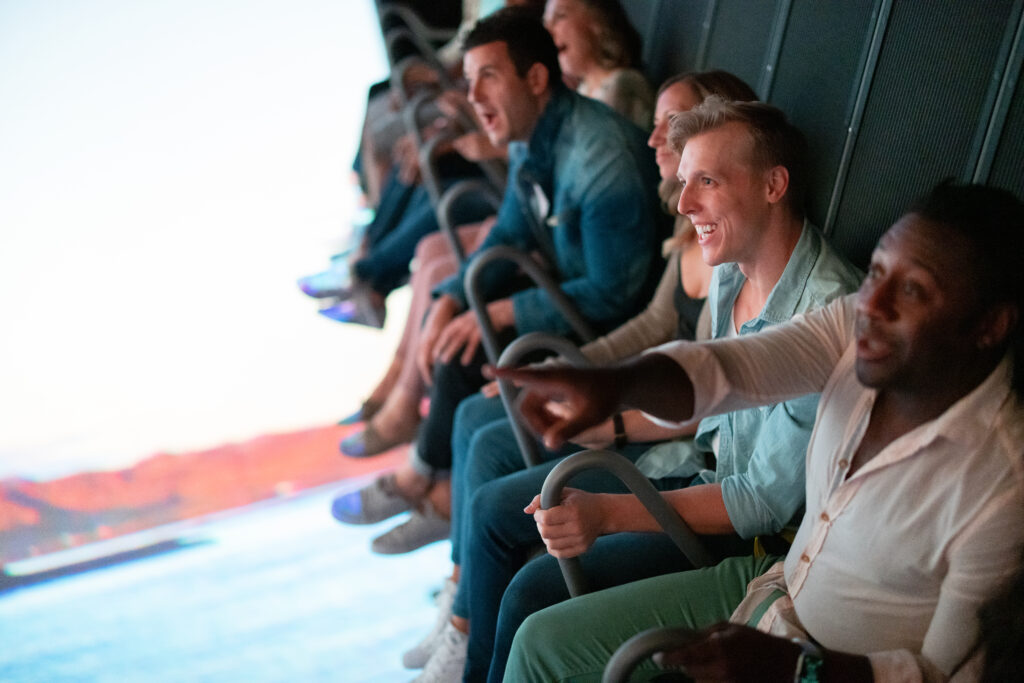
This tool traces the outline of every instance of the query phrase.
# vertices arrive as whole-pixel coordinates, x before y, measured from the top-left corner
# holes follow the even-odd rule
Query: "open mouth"
[[[478,111],[477,113],[484,127],[489,129],[493,127],[497,119],[496,113],[487,111]]]
[[[870,362],[885,359],[893,353],[893,343],[870,324],[863,319],[857,323],[856,332],[856,355],[859,360]]]
[[[706,239],[717,230],[717,224],[703,224],[693,223],[698,236],[698,240],[702,241]]]

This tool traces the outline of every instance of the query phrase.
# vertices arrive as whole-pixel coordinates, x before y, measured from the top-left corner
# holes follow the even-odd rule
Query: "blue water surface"
[[[176,551],[67,577],[0,594],[0,681],[192,682],[279,681],[408,681],[417,674],[401,668],[400,655],[429,629],[435,616],[432,597],[449,569],[449,545],[441,542],[402,557],[373,556],[368,542],[395,522],[366,527],[352,527],[335,523],[328,512],[331,498],[342,489],[362,483],[352,482],[272,504],[256,505],[189,529],[187,539],[201,543]]]

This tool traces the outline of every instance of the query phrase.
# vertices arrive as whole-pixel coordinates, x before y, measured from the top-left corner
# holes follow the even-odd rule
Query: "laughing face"
[[[587,8],[581,0],[547,0],[544,15],[544,24],[551,35],[558,51],[559,63],[563,73],[571,77],[583,78],[589,70],[598,64],[597,35],[596,24]]]
[[[465,76],[469,84],[468,98],[481,122],[483,131],[494,145],[504,145],[511,141],[528,139],[546,101],[543,97],[547,91],[547,70],[539,63],[534,63],[524,77],[519,76],[509,54],[506,42],[499,41],[477,46],[466,52],[463,63]]]
[[[691,86],[685,80],[675,83],[664,90],[657,98],[654,120],[655,126],[646,144],[656,150],[656,159],[661,179],[667,179],[673,177],[676,172],[681,158],[668,143],[667,136],[669,121],[675,114],[689,110],[700,102],[699,97]]]
[[[733,262],[741,264],[754,262],[758,258],[760,229],[771,203],[766,172],[756,170],[752,164],[752,139],[744,123],[730,122],[687,139],[682,153],[677,175],[683,187],[678,206],[679,213],[688,216],[695,227],[704,262],[712,266]]]
[[[949,379],[949,373],[969,362],[978,353],[977,332],[980,307],[977,294],[977,281],[972,270],[971,246],[963,236],[914,214],[907,214],[883,235],[873,253],[867,276],[858,292],[856,332],[856,373],[860,382],[869,387],[927,394]]]

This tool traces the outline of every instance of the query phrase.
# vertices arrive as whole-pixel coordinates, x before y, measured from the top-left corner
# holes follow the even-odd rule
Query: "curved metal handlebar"
[[[437,205],[436,211],[441,231],[446,237],[453,252],[460,263],[465,262],[466,255],[461,243],[458,238],[453,216],[453,209],[461,199],[467,195],[474,194],[488,202],[497,213],[501,203],[501,196],[493,185],[481,179],[472,179],[457,182],[445,191]]]
[[[471,260],[464,277],[464,287],[469,306],[474,312],[480,325],[483,346],[488,359],[493,364],[497,363],[501,351],[494,328],[486,311],[486,303],[480,291],[479,278],[487,265],[497,260],[510,260],[520,267],[536,284],[547,292],[558,310],[568,322],[570,326],[583,340],[590,341],[596,336],[589,324],[575,309],[568,298],[558,286],[557,282],[529,255],[522,251],[509,246],[502,245],[492,247],[477,255]]]
[[[695,632],[690,629],[678,627],[652,628],[634,636],[621,645],[612,656],[605,668],[602,678],[602,683],[627,683],[634,669],[642,662],[655,653],[673,648],[694,638]]]
[[[414,11],[404,6],[389,3],[384,5],[378,5],[379,20],[382,26],[390,29],[390,23],[395,22],[399,25],[403,24],[411,31],[428,41],[448,41],[456,35],[456,29],[434,27],[428,24]]]
[[[500,355],[497,365],[501,367],[516,367],[525,355],[540,350],[549,350],[559,354],[575,367],[587,367],[589,363],[577,346],[563,337],[543,332],[532,332],[513,340]],[[501,400],[509,417],[514,435],[521,454],[527,467],[535,466],[543,460],[537,440],[533,436],[516,407],[515,402],[518,391],[510,381],[498,379],[498,384]]]
[[[668,504],[653,485],[628,459],[614,452],[605,450],[589,450],[572,455],[555,466],[545,479],[541,494],[541,508],[547,509],[560,503],[563,488],[574,475],[582,471],[593,469],[606,469],[622,481],[647,509],[695,568],[707,566],[714,563],[714,558],[704,547],[672,506]],[[558,560],[570,593],[573,597],[589,592],[578,558]]]

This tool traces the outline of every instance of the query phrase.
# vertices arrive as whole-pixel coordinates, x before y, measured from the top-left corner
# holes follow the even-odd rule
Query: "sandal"
[[[384,402],[368,399],[363,402],[358,410],[338,421],[336,425],[343,426],[353,425],[361,422],[367,422],[380,410]]]
[[[354,433],[341,441],[340,446],[341,453],[350,457],[370,457],[384,452],[396,447],[410,442],[415,435],[415,431],[408,436],[390,437],[384,437],[377,431],[372,422],[368,422],[362,431]]]

